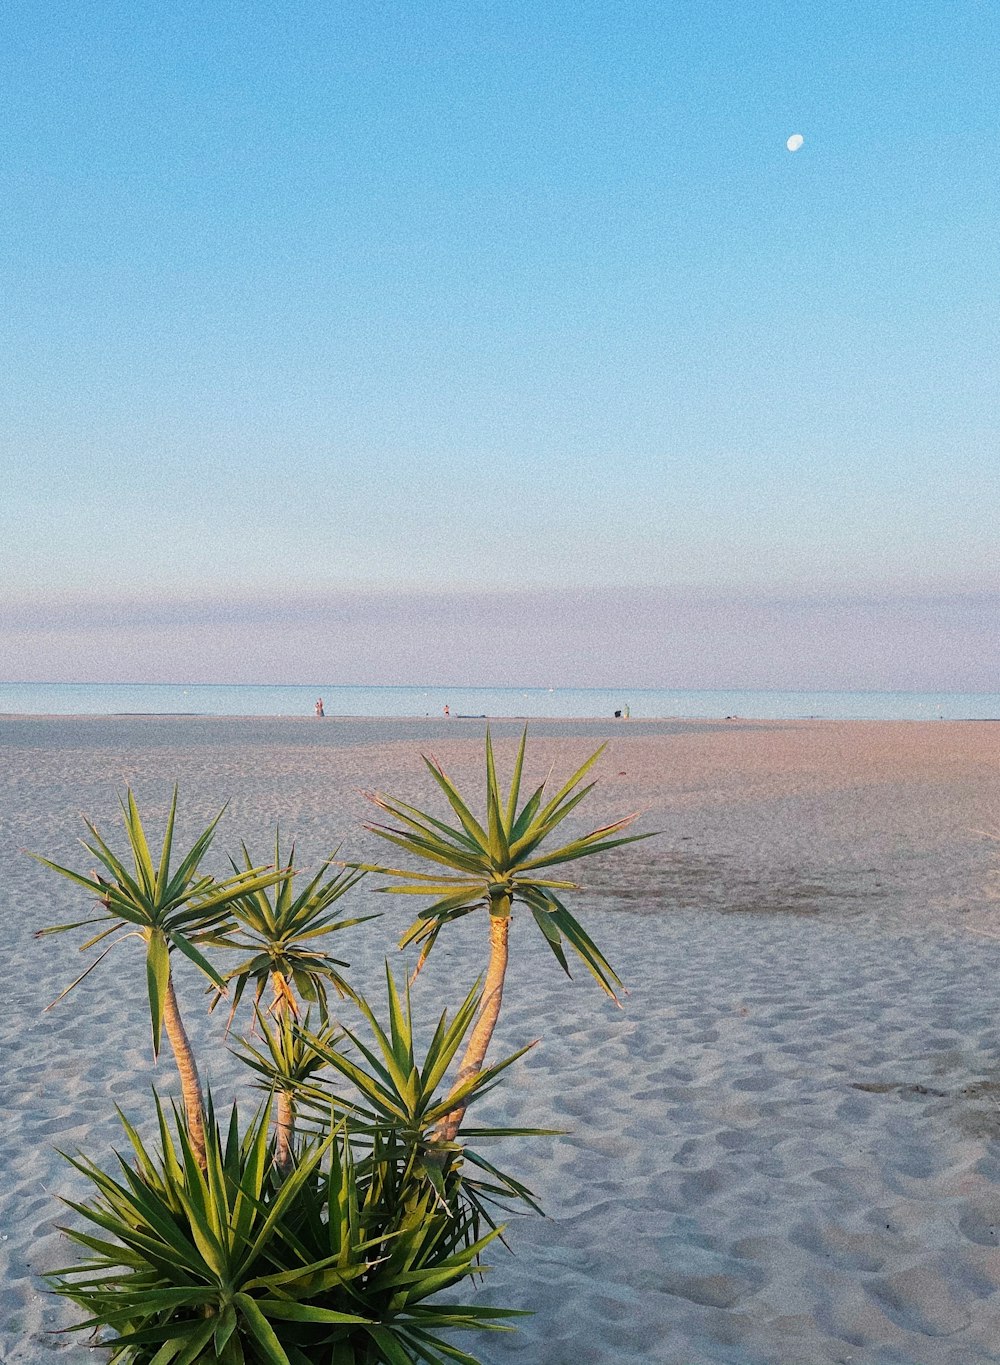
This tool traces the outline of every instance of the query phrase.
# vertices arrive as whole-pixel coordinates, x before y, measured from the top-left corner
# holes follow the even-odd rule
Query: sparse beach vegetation
[[[84,845],[104,870],[84,874],[36,854],[37,860],[87,891],[101,907],[97,917],[55,925],[41,934],[99,926],[82,947],[102,950],[63,995],[83,980],[122,938],[136,933],[143,942],[154,1054],[166,1029],[180,1073],[182,1104],[170,1114],[156,1098],[157,1142],[144,1141],[132,1119],[120,1115],[131,1149],[111,1175],[91,1157],[70,1155],[71,1164],[97,1188],[90,1202],[66,1201],[87,1226],[64,1229],[89,1257],[52,1274],[54,1288],[87,1314],[72,1330],[91,1332],[112,1361],[132,1365],[265,1365],[438,1365],[475,1360],[450,1339],[456,1329],[503,1330],[515,1311],[463,1300],[458,1288],[485,1272],[481,1254],[503,1231],[502,1216],[518,1205],[539,1211],[531,1191],[478,1149],[487,1138],[552,1135],[553,1130],[462,1126],[467,1113],[532,1045],[488,1065],[508,963],[510,918],[517,902],[527,907],[560,965],[569,973],[568,948],[614,999],[620,979],[561,898],[576,886],[544,871],[646,836],[622,834],[632,815],[551,848],[542,847],[594,786],[583,782],[602,752],[598,750],[546,801],[544,782],[520,802],[527,734],[523,734],[506,798],[502,798],[490,736],[486,740],[486,801],[482,819],[434,760],[424,760],[458,822],[452,824],[382,793],[369,798],[395,822],[368,827],[409,854],[445,869],[435,874],[329,859],[301,886],[293,847],[285,859],[276,836],[273,865],[257,865],[244,844],[231,876],[218,880],[200,870],[222,812],[171,869],[177,790],[171,799],[159,862],[154,859],[132,791],[121,801],[130,868],[89,821]],[[380,891],[432,898],[402,939],[419,947],[418,974],[444,925],[480,908],[489,914],[490,950],[486,971],[450,1014],[442,1011],[425,1047],[418,1046],[409,997],[387,965],[385,1021],[346,977],[347,962],[324,951],[321,940],[374,916],[336,918],[331,908],[370,871],[390,878]],[[235,1102],[223,1121],[202,1084],[174,990],[171,955],[180,952],[209,979],[213,1007],[228,994],[231,1021],[249,991],[258,1038],[243,1039],[236,1050],[266,1094],[245,1129]],[[357,1027],[330,1013],[330,987],[361,1018]],[[221,950],[244,954],[237,966],[224,972],[205,954]]]

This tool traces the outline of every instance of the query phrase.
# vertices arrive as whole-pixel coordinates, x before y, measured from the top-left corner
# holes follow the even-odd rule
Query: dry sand
[[[543,1037],[493,1105],[497,1117],[574,1130],[568,1138],[511,1143],[501,1157],[535,1189],[550,1217],[517,1219],[483,1292],[501,1303],[538,1311],[514,1336],[461,1341],[495,1365],[632,1365],[649,1360],[677,1365],[824,1365],[829,1362],[983,1365],[1000,1360],[1000,924],[992,878],[1000,849],[976,832],[1000,827],[1000,726],[981,723],[539,723],[533,726],[532,766],[565,768],[610,734],[599,787],[585,808],[590,823],[639,807],[661,836],[582,870],[581,916],[631,988],[623,1012],[606,1003],[585,974],[568,983],[533,932],[516,925],[511,980],[495,1053]],[[38,1274],[73,1257],[58,1232],[55,1193],[80,1191],[53,1144],[100,1154],[119,1139],[111,1109],[116,1101],[148,1128],[150,1082],[174,1090],[169,1061],[150,1066],[140,955],[123,948],[52,1013],[42,1008],[80,968],[71,942],[31,936],[78,905],[71,888],[20,854],[25,846],[82,866],[80,811],[115,829],[115,790],[130,782],[158,825],[176,779],[189,833],[231,797],[218,842],[221,851],[245,837],[264,853],[277,818],[309,861],[345,839],[345,855],[374,853],[357,789],[376,785],[424,803],[434,800],[417,755],[431,748],[460,780],[479,782],[481,722],[0,717],[0,884],[5,1003],[0,1029],[4,1079],[0,1155],[0,1362],[92,1359],[82,1345],[48,1333],[68,1320],[67,1309],[43,1293]],[[469,919],[436,952],[416,991],[422,1010],[465,990],[479,967],[483,928]],[[359,983],[375,981],[383,953],[407,921],[398,900],[378,899],[387,916],[341,940]],[[185,976],[182,995],[203,1057],[219,1034],[197,982]],[[242,1078],[217,1047],[209,1071],[224,1098]],[[506,759],[517,729],[505,721],[493,728]]]

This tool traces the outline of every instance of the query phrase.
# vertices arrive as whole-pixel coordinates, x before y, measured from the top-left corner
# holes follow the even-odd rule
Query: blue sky
[[[110,676],[180,679],[204,668],[205,624],[227,599],[263,646],[257,662],[231,643],[216,650],[214,677],[270,680],[269,647],[306,678],[323,675],[296,641],[295,621],[361,604],[342,632],[378,683],[380,649],[361,646],[403,629],[412,679],[597,682],[582,642],[624,596],[657,603],[664,637],[654,649],[645,626],[618,643],[645,661],[631,685],[659,683],[679,602],[701,614],[690,685],[731,685],[733,612],[783,605],[757,676],[796,687],[812,669],[794,661],[845,601],[903,631],[921,601],[927,659],[912,668],[905,648],[872,678],[858,634],[846,633],[837,685],[994,686],[979,631],[959,627],[998,601],[997,10],[989,4],[596,3],[180,4],[94,4],[9,5],[0,26],[8,77],[0,175],[2,331],[0,578],[7,586],[0,669],[7,678]],[[459,629],[442,664],[427,604],[443,595],[473,640],[500,600],[504,648],[474,654]],[[526,677],[517,603],[552,627],[534,646],[544,678]]]

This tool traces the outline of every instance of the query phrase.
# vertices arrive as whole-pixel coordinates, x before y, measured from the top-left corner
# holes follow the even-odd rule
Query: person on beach
[[[318,698],[315,703],[315,714],[317,718],[324,718],[325,716],[324,703],[322,698]]]
[[[443,713],[446,718],[450,718],[450,708],[448,704],[444,704]]]

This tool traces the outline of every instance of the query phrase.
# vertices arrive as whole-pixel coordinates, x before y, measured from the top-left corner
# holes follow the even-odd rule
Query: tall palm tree
[[[227,922],[234,902],[278,881],[283,873],[272,868],[250,867],[221,882],[198,869],[211,844],[225,806],[171,871],[171,860],[178,791],[174,787],[159,860],[155,864],[132,790],[120,799],[132,870],[115,854],[90,820],[84,820],[91,839],[80,839],[84,847],[102,866],[105,872],[80,873],[34,853],[29,856],[90,892],[101,906],[101,914],[89,919],[60,924],[39,931],[38,936],[99,924],[104,926],[81,946],[83,952],[104,941],[105,945],[93,962],[57,998],[54,1005],[85,979],[119,942],[136,936],[145,944],[147,985],[154,1057],[158,1055],[164,1027],[177,1064],[185,1112],[194,1152],[202,1168],[205,1161],[205,1106],[195,1058],[179,1009],[173,982],[171,955],[176,949],[189,959],[220,989],[226,989],[222,978],[197,945]]]
[[[504,800],[497,777],[491,735],[486,735],[486,812],[480,821],[439,764],[425,755],[425,764],[459,822],[449,824],[406,803],[379,793],[368,793],[368,799],[396,822],[392,824],[370,824],[366,828],[412,855],[442,867],[445,872],[429,873],[375,865],[364,868],[394,878],[394,883],[379,889],[394,894],[436,897],[420,914],[401,940],[401,945],[420,944],[419,971],[444,926],[480,908],[488,911],[490,950],[479,1013],[466,1046],[452,1094],[457,1104],[440,1122],[436,1135],[441,1141],[454,1141],[466,1109],[458,1097],[468,1081],[482,1070],[500,1011],[509,957],[509,929],[515,903],[528,908],[549,947],[568,976],[567,947],[576,954],[611,998],[622,984],[610,964],[561,900],[561,893],[579,889],[576,883],[537,875],[549,869],[651,836],[644,834],[616,837],[637,818],[637,812],[544,852],[542,846],[596,784],[580,785],[607,746],[602,745],[546,802],[544,781],[519,805],[527,736],[526,728],[518,746],[510,787]]]

